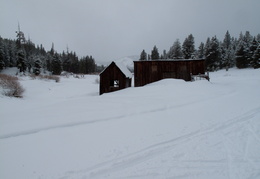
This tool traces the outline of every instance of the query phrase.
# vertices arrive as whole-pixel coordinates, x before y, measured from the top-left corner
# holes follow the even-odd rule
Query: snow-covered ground
[[[28,77],[21,77],[20,82],[25,89],[24,98],[19,99],[0,96],[0,178],[7,179],[18,179],[25,178],[34,179],[109,178],[149,178],[225,179],[235,179],[260,178],[260,70],[248,69],[241,70],[232,69],[228,71],[221,71],[210,73],[211,81],[205,81],[185,82],[181,80],[167,79],[143,87],[131,88],[99,96],[99,86],[96,82],[98,76],[90,75],[82,79],[62,77],[60,82],[40,80],[33,80]]]

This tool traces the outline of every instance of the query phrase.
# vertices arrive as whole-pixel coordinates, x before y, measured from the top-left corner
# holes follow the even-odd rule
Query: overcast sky
[[[182,42],[191,33],[195,38],[196,48],[200,42],[205,42],[207,38],[215,35],[222,40],[228,29],[232,36],[238,37],[240,32],[250,31],[251,35],[257,35],[260,31],[260,0],[0,0],[0,37],[5,38],[16,39],[15,31],[17,30],[19,21],[22,32],[36,44],[43,44],[46,50],[50,50],[53,41],[55,48],[59,53],[69,47],[69,51],[74,51],[80,56],[92,55],[98,62],[115,60],[124,56],[139,55],[144,48],[149,54],[155,44],[158,48],[160,53],[165,49],[168,51],[170,47],[177,38]]]

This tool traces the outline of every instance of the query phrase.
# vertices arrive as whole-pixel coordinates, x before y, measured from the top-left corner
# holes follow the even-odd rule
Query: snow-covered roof
[[[132,78],[132,74],[127,67],[123,62],[115,62],[113,61],[109,66],[113,63],[117,64],[116,65],[125,76],[129,78]],[[108,68],[106,68],[99,74],[101,74]]]
[[[132,74],[129,70],[124,63],[120,62],[115,62],[115,63],[121,71],[124,75],[125,74],[126,77],[131,78],[132,78]]]

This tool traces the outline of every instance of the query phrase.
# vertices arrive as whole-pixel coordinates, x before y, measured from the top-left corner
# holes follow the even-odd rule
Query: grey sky
[[[25,34],[26,38],[30,37],[35,44],[43,44],[46,50],[50,50],[53,41],[56,51],[61,52],[68,46],[70,50],[74,51],[80,56],[92,55],[98,61],[109,61],[117,59],[121,57],[132,55],[139,55],[144,48],[149,54],[155,44],[159,49],[161,54],[164,48],[168,51],[170,47],[177,38],[182,42],[191,32],[195,38],[196,46],[201,42],[205,42],[207,37],[211,37],[215,35],[222,40],[227,30],[234,36],[238,37],[241,31],[244,33],[247,29],[253,35],[260,33],[260,13],[259,15],[260,4],[260,0],[0,0],[1,11],[0,12],[0,35],[4,38],[16,39],[15,38],[19,20],[21,29]]]

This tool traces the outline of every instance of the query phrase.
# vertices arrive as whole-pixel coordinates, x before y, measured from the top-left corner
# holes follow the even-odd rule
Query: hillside
[[[104,94],[99,96],[99,84],[96,83],[98,76],[94,75],[88,75],[81,79],[61,77],[61,81],[57,84],[53,81],[33,80],[29,77],[21,77],[20,82],[26,90],[22,99],[0,96],[0,178],[10,178],[14,179],[27,178],[58,178],[62,179],[77,178],[147,178],[232,179],[259,178],[260,174],[260,80],[260,70],[248,69],[240,70],[232,69],[227,72],[221,71],[210,73],[211,82],[205,80],[192,82],[185,82],[181,80],[169,79],[164,80],[138,88],[129,88],[117,92]]]

